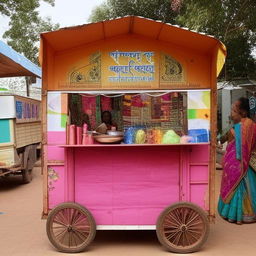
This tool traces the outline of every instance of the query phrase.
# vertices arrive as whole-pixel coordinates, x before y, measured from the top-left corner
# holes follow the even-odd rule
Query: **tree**
[[[9,28],[2,37],[7,39],[7,44],[9,44],[13,49],[22,54],[36,64],[38,64],[39,40],[39,34],[44,31],[51,31],[56,29],[60,26],[57,24],[52,24],[50,18],[42,19],[39,15],[37,9],[40,5],[40,0],[1,0],[0,5],[0,14],[10,17]],[[54,0],[43,0],[51,5],[54,6]]]
[[[221,40],[227,47],[227,51],[228,53],[225,67],[222,73],[222,78],[226,80],[230,80],[238,78],[249,77],[256,77],[256,61],[252,54],[253,49],[255,48],[256,38],[256,21],[254,13],[256,12],[256,0],[217,0],[213,1],[207,0],[186,0],[181,5],[176,21],[179,25],[188,27],[192,29],[210,34]]]
[[[41,32],[54,30],[58,28],[60,24],[52,24],[50,18],[42,19],[39,15],[37,9],[40,5],[40,0],[1,0],[0,5],[0,14],[10,17],[9,28],[2,37],[7,39],[7,44],[11,46],[15,50],[20,53],[21,53],[35,64],[39,65],[38,57],[39,49],[39,36]],[[29,88],[31,84],[31,77],[25,77],[26,85],[26,95],[30,97],[30,92]],[[42,0],[54,6],[54,0]]]
[[[40,6],[39,0],[35,0],[31,1],[23,0],[22,1],[18,0],[1,0],[0,5],[0,12],[3,16],[4,15],[11,17],[13,15],[11,14],[17,13],[21,11],[25,11],[25,12],[29,10],[34,10]],[[54,6],[54,1],[56,0],[42,0]]]
[[[157,20],[161,20],[165,22],[174,22],[174,18],[176,15],[174,11],[170,7],[170,0],[107,0],[107,1],[93,10],[91,15],[89,19],[92,22],[96,22],[101,21],[107,19],[121,17],[127,15],[143,16],[149,18]]]
[[[256,61],[252,54],[253,49],[255,48],[256,36],[256,21],[255,17],[256,9],[256,0],[167,0],[108,0],[107,2],[94,9],[90,17],[90,21],[96,22],[105,19],[114,18],[127,15],[138,15],[153,19],[157,19],[174,24],[187,27],[191,29],[213,35],[220,40],[227,46],[228,54],[225,67],[221,75],[221,79],[233,79],[239,77],[256,77]]]

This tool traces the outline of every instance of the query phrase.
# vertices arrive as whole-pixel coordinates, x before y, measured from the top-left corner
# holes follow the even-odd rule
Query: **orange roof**
[[[203,53],[201,54],[207,53],[212,50],[218,45],[220,50],[218,56],[218,62],[219,66],[218,69],[223,67],[226,54],[226,48],[220,41],[211,36],[188,30],[188,29],[166,23],[161,22],[138,16],[125,16],[125,17],[94,23],[60,29],[56,31],[43,33],[41,35],[51,46],[56,51],[60,51],[101,40],[127,34],[129,33],[143,36],[148,38],[167,42],[191,49]]]

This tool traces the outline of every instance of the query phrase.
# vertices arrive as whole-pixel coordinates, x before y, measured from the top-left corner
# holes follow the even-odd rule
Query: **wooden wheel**
[[[54,208],[50,213],[47,219],[47,226],[46,224],[48,238],[55,248],[62,252],[73,253],[80,252],[84,250],[93,240],[95,236],[96,232],[96,225],[94,219],[88,210],[78,204],[74,203],[63,203]]]
[[[171,252],[182,253],[188,253],[198,251],[201,246],[205,243],[208,237],[209,231],[209,224],[207,216],[205,212],[200,208],[194,204],[185,202],[180,202],[182,203],[177,203],[170,206],[165,209],[158,218],[156,231],[159,242]]]

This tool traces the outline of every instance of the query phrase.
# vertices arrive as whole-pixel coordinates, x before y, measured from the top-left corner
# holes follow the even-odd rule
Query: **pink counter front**
[[[97,225],[155,225],[158,217],[165,207],[179,201],[193,202],[207,211],[209,206],[208,195],[209,153],[209,144],[205,143],[197,144],[161,145],[106,145],[70,146],[48,145],[48,203],[50,210],[59,203],[68,202],[76,202],[84,206],[92,213]]]

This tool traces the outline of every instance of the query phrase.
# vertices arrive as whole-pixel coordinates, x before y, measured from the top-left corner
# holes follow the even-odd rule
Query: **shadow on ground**
[[[125,231],[121,230],[123,231],[97,231],[96,236],[94,241],[95,243],[108,244],[108,245],[113,244],[113,245],[117,243],[130,244],[138,244],[138,245],[151,243],[156,245],[159,244],[156,233],[155,231],[146,231],[142,230],[138,232],[139,231]]]
[[[23,185],[22,179],[22,175],[14,175],[16,176],[10,175],[12,176],[5,177],[1,177],[0,180],[0,191],[6,191],[14,189],[18,188],[17,187],[25,185],[24,183]]]

